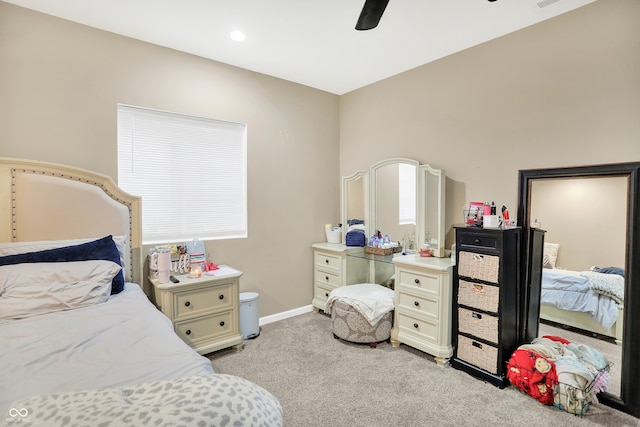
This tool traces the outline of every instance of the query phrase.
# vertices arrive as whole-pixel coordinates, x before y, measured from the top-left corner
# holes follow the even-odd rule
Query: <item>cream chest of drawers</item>
[[[391,343],[397,347],[400,342],[435,356],[436,362],[440,365],[446,365],[453,352],[451,333],[452,320],[451,316],[452,294],[451,277],[452,263],[450,258],[421,257],[412,255],[394,257],[393,261],[395,265],[395,305],[394,324],[391,334]]]
[[[337,287],[353,284],[367,282],[369,274],[369,265],[367,260],[359,258],[346,256],[350,253],[363,252],[365,248],[359,247],[349,247],[343,244],[331,243],[317,243],[312,245],[313,251],[313,256],[314,280],[312,306],[316,312],[325,310],[327,300],[331,291]]]
[[[242,273],[237,272],[221,276],[212,276],[204,275],[199,278],[187,278],[187,276],[178,276],[179,283],[171,283],[161,284],[156,280],[151,280],[155,305],[173,322],[176,334],[200,354],[205,354],[229,347],[234,346],[237,351],[243,348],[243,336],[240,331],[239,318],[239,279]]]

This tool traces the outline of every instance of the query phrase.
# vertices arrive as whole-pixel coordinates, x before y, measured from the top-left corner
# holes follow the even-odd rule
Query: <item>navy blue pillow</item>
[[[103,238],[83,244],[59,248],[0,257],[0,265],[9,265],[25,263],[64,262],[94,260],[105,260],[112,261],[122,266],[119,253],[111,235]],[[124,288],[124,276],[122,270],[112,279],[112,286],[111,295],[116,294],[121,292]]]

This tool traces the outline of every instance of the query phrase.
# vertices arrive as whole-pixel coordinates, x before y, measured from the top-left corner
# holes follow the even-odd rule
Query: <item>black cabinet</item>
[[[506,364],[514,350],[523,342],[528,318],[527,302],[530,297],[527,287],[527,278],[521,268],[521,228],[505,229],[484,229],[472,227],[456,228],[456,254],[457,264],[454,268],[453,284],[454,298],[452,318],[453,322],[453,342],[455,347],[451,365],[501,388],[505,387],[508,383],[506,376]]]

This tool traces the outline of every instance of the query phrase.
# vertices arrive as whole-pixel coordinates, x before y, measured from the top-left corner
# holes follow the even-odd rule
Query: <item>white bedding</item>
[[[0,370],[2,378],[0,382],[0,417],[10,409],[11,402],[33,395],[131,385],[146,382],[209,374],[213,373],[210,361],[196,353],[175,334],[171,322],[150,303],[140,288],[136,284],[127,283],[124,292],[111,296],[107,302],[73,310],[46,314],[24,319],[5,322],[0,325]]]
[[[580,272],[558,269],[543,269],[542,277],[541,304],[549,305],[564,310],[589,313],[598,323],[606,329],[611,328],[618,318],[618,305],[615,300],[607,296],[595,292],[591,285],[588,277],[583,276]]]

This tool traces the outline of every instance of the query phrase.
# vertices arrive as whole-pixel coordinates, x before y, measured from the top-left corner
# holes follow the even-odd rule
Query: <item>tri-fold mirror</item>
[[[444,225],[445,189],[446,178],[443,170],[434,168],[427,164],[421,164],[416,160],[404,158],[390,158],[376,163],[367,170],[358,171],[351,175],[342,178],[341,220],[345,230],[350,219],[364,220],[367,236],[371,236],[376,230],[389,235],[392,241],[401,242],[407,250],[417,250],[427,242],[435,257],[445,257],[445,229]]]

